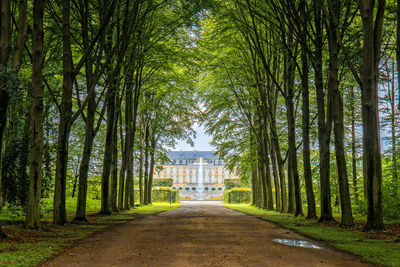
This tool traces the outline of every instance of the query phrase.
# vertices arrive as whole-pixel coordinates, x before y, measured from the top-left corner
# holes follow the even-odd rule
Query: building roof
[[[180,160],[193,160],[193,161],[201,157],[205,160],[219,160],[218,156],[215,155],[213,151],[198,151],[194,150],[196,151],[169,151],[167,155],[171,161]]]

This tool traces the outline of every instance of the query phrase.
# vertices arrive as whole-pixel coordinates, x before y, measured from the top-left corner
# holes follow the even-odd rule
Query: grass
[[[0,239],[0,266],[35,266],[73,246],[74,242],[78,241],[95,234],[103,230],[135,219],[135,214],[153,214],[177,208],[182,205],[178,204],[156,203],[150,205],[137,207],[128,211],[113,214],[109,216],[101,216],[97,215],[100,208],[100,201],[91,199],[88,203],[89,224],[69,224],[62,226],[58,226],[50,224],[52,200],[45,200],[42,204],[44,212],[43,228],[39,231],[29,230],[23,228],[23,223],[18,221],[24,220],[20,215],[16,216],[11,213],[6,211],[1,213],[0,221],[14,222],[3,227],[4,232],[8,234],[8,238]],[[73,217],[76,200],[72,199],[68,199],[66,204],[69,220]]]
[[[260,216],[262,219],[276,223],[284,227],[295,231],[313,239],[326,242],[335,248],[361,256],[364,260],[386,266],[400,266],[400,243],[396,237],[389,232],[383,233],[365,233],[357,229],[346,229],[342,228],[337,225],[327,224],[322,224],[311,220],[307,220],[303,217],[296,217],[286,214],[281,214],[277,212],[264,210],[247,204],[225,204],[226,207],[248,214],[253,215]]]

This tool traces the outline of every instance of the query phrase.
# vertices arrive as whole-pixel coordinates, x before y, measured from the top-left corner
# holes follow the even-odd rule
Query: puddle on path
[[[323,249],[323,248],[308,241],[303,240],[285,239],[273,239],[272,241],[286,245],[290,246],[294,246],[307,248],[318,249]]]

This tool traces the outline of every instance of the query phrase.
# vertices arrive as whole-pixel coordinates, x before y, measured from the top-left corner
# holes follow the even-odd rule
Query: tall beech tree
[[[35,0],[33,4],[33,28],[32,61],[32,99],[30,115],[31,126],[30,129],[30,159],[29,170],[30,176],[28,201],[26,219],[25,223],[27,228],[34,228],[36,229],[40,227],[40,208],[41,186],[42,178],[43,140],[43,62],[44,38],[43,23],[43,19],[45,7],[45,1]]]

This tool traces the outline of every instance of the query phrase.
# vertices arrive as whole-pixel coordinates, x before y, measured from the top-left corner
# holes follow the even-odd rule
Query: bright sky
[[[195,145],[196,146],[192,147],[190,145],[183,141],[179,141],[175,149],[173,150],[177,151],[181,151],[179,150],[186,151],[191,151],[195,150],[200,151],[212,151],[215,149],[208,143],[211,141],[212,137],[206,134],[205,135],[204,128],[201,126],[197,125],[196,124],[194,128],[196,132],[196,138],[194,141]]]

